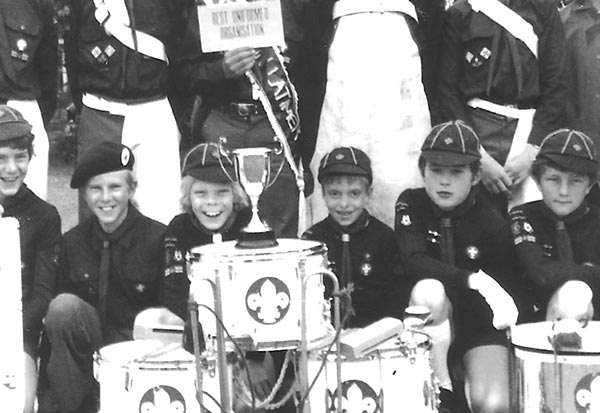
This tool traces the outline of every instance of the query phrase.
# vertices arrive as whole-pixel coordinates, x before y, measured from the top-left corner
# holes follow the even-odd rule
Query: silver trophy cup
[[[269,182],[270,172],[270,159],[271,149],[260,147],[255,148],[242,148],[236,149],[231,152],[234,156],[236,173],[240,183],[248,195],[250,199],[252,207],[252,218],[248,225],[243,229],[237,244],[241,248],[260,248],[276,246],[277,244],[273,230],[260,219],[258,212],[258,203],[260,196]]]

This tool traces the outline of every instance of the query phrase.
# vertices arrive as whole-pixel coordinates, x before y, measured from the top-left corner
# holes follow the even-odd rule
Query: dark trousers
[[[46,373],[50,389],[61,413],[72,412],[81,412],[80,407],[95,385],[93,374],[93,354],[103,343],[103,337],[101,325],[96,309],[75,295],[69,294],[61,294],[51,301],[46,318],[46,331],[51,347]]]
[[[292,238],[297,238],[298,222],[298,200],[299,194],[296,184],[294,175],[282,152],[281,154],[271,153],[271,177],[267,188],[261,195],[258,206],[261,218],[274,230],[277,237]],[[204,122],[201,130],[203,141],[208,142],[218,142],[220,137],[225,137],[230,148],[253,147],[259,147],[263,146],[272,148],[274,143],[274,133],[265,114],[253,115],[246,117],[237,117],[226,114],[219,110],[213,109]]]
[[[471,109],[470,111],[472,126],[478,136],[483,147],[501,166],[505,164],[511,147],[518,120],[514,118],[510,118],[480,109]],[[506,196],[502,194],[492,194],[481,184],[479,184],[480,191],[486,200],[492,207],[496,208],[501,215],[507,217],[508,200]]]

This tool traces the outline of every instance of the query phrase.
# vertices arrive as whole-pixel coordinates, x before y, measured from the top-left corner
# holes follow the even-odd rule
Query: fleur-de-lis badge
[[[468,246],[466,249],[466,253],[469,259],[474,260],[478,258],[479,258],[480,253],[477,247],[475,246]]]
[[[290,293],[287,285],[277,278],[271,277],[266,277],[256,280],[249,288],[246,295],[246,303],[247,311],[253,319],[262,324],[275,324],[285,317],[289,309],[290,303]]]

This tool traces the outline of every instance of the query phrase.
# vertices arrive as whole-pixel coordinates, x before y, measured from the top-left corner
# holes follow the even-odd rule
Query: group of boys
[[[318,176],[330,215],[307,231],[303,237],[327,243],[332,268],[352,298],[343,308],[344,327],[362,327],[388,315],[400,316],[406,304],[427,306],[432,314],[432,324],[426,327],[434,344],[434,367],[444,389],[450,390],[453,378],[446,366],[462,361],[465,367],[466,397],[473,411],[486,411],[487,403],[505,403],[508,381],[506,337],[501,330],[521,320],[534,320],[533,307],[539,309],[540,316],[553,320],[568,317],[584,320],[592,318],[599,298],[596,266],[600,256],[596,243],[588,242],[600,233],[600,211],[585,200],[597,171],[596,151],[591,139],[581,132],[562,128],[543,138],[532,172],[544,199],[518,207],[511,212],[511,225],[477,190],[481,172],[481,148],[475,132],[460,120],[434,126],[422,145],[419,166],[425,188],[405,190],[398,198],[394,231],[367,212],[373,176],[368,155],[353,147],[338,147],[321,159]],[[74,172],[70,186],[83,189],[85,200],[93,216],[60,238],[60,219],[55,209],[32,194],[23,183],[31,153],[31,127],[17,111],[3,105],[0,110],[2,166],[0,200],[6,216],[16,216],[25,222],[35,222],[36,244],[29,238],[30,229],[22,228],[23,252],[34,250],[24,268],[36,272],[32,280],[24,283],[25,314],[42,307],[25,325],[28,336],[38,336],[43,315],[51,349],[46,373],[61,411],[80,411],[86,403],[94,404],[91,354],[101,346],[131,338],[134,317],[145,308],[159,305],[158,296],[161,287],[164,225],[142,216],[132,204],[136,181],[132,173],[134,155],[127,146],[105,141],[83,155]],[[55,217],[41,220],[20,217],[29,209],[36,213]],[[35,338],[30,350],[32,359],[36,356]],[[450,325],[455,339],[450,344]],[[28,297],[41,305],[29,304]],[[25,208],[12,208],[21,202]],[[54,291],[62,293],[52,300]]]

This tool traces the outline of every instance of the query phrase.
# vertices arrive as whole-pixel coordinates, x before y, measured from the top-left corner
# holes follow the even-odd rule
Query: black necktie
[[[108,287],[110,263],[110,244],[108,240],[104,240],[102,247],[100,260],[99,279],[98,304],[98,308],[101,324],[104,329],[106,326],[106,299]]]
[[[572,264],[574,263],[573,253],[571,245],[570,237],[566,230],[564,221],[556,221],[556,243],[558,252],[558,256],[561,261],[565,263]]]
[[[441,233],[442,237],[441,241],[442,259],[446,264],[454,265],[454,253],[453,238],[451,218],[449,217],[443,217],[441,220]]]
[[[342,243],[342,251],[341,274],[342,288],[346,288],[352,281],[351,272],[350,249],[350,234],[344,233],[341,235]]]

